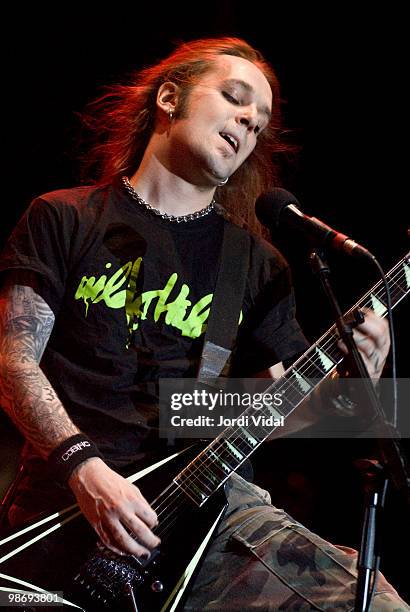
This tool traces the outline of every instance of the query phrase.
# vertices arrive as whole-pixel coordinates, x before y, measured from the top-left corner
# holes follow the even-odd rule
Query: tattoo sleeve
[[[47,457],[54,448],[68,437],[75,434],[79,431],[70,418],[39,364],[53,327],[54,321],[54,314],[44,300],[30,287],[19,285],[10,285],[1,290],[0,297],[0,403],[21,432],[43,457]]]

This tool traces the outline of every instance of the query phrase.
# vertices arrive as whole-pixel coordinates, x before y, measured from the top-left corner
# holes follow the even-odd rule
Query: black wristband
[[[68,480],[75,468],[85,460],[92,457],[97,457],[104,458],[95,444],[85,435],[80,433],[72,436],[66,440],[51,452],[48,458],[48,462],[51,467],[54,477],[59,481],[65,484]]]

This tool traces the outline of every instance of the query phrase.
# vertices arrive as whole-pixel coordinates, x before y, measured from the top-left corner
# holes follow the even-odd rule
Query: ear
[[[158,108],[168,115],[171,110],[174,114],[177,107],[179,94],[180,90],[179,86],[169,80],[160,86],[157,93],[157,98],[156,102]]]

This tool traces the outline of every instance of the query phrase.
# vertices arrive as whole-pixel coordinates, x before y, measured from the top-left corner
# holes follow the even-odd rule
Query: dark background
[[[42,192],[78,184],[78,171],[74,145],[79,128],[78,113],[100,92],[100,88],[123,77],[129,71],[155,62],[174,48],[174,43],[203,36],[230,35],[241,36],[260,49],[275,68],[282,86],[284,120],[302,151],[284,165],[283,185],[297,195],[305,212],[318,217],[372,250],[386,271],[410,249],[406,230],[410,225],[407,189],[407,143],[408,113],[405,15],[396,8],[362,11],[340,3],[329,9],[301,9],[298,3],[288,2],[286,10],[277,3],[241,3],[224,1],[199,4],[169,3],[141,9],[136,3],[100,9],[68,4],[47,10],[13,9],[3,27],[12,35],[3,46],[3,115],[2,138],[4,165],[0,237],[2,243],[31,199]],[[274,501],[331,541],[359,547],[362,500],[360,481],[351,460],[374,450],[371,444],[355,440],[288,440],[265,444],[255,455],[256,481],[270,488]],[[289,238],[280,246],[293,267],[299,319],[309,339],[313,341],[331,325],[330,310],[306,261],[306,250],[299,239]],[[400,547],[406,559],[409,543],[408,510],[393,489],[388,497],[386,524],[383,528],[382,568],[403,595],[410,599],[408,564],[399,562]],[[335,290],[344,308],[351,305],[378,280],[377,272],[366,263],[330,255]],[[405,352],[409,337],[409,304],[404,302],[395,311],[398,375],[409,378],[409,361]],[[3,463],[3,489],[13,475],[19,438],[4,417],[0,418],[4,439],[0,452]],[[402,446],[409,454],[408,440]]]

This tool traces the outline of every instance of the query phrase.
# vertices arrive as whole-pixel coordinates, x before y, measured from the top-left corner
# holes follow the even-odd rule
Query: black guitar
[[[223,514],[226,502],[222,486],[232,474],[274,430],[258,424],[261,420],[248,418],[246,427],[233,426],[226,429],[198,453],[198,448],[185,449],[128,478],[139,486],[159,517],[159,525],[155,532],[161,539],[161,550],[156,550],[144,561],[133,556],[117,556],[96,542],[96,535],[75,504],[5,537],[0,543],[0,603],[23,603],[28,610],[59,601],[64,609],[79,609],[88,612],[108,610],[117,612],[130,610],[149,611],[172,611],[181,606],[189,583],[199,566],[199,562]],[[248,416],[287,417],[298,407],[320,382],[328,377],[344,357],[339,349],[337,332],[334,325],[292,365],[280,379],[270,384],[264,393],[281,393],[283,400],[280,408],[269,405],[257,409],[251,406],[242,414]],[[410,253],[386,274],[394,307],[410,292]],[[367,307],[383,318],[387,312],[384,286],[380,280],[347,314],[359,307]],[[53,563],[53,550],[63,562]]]

